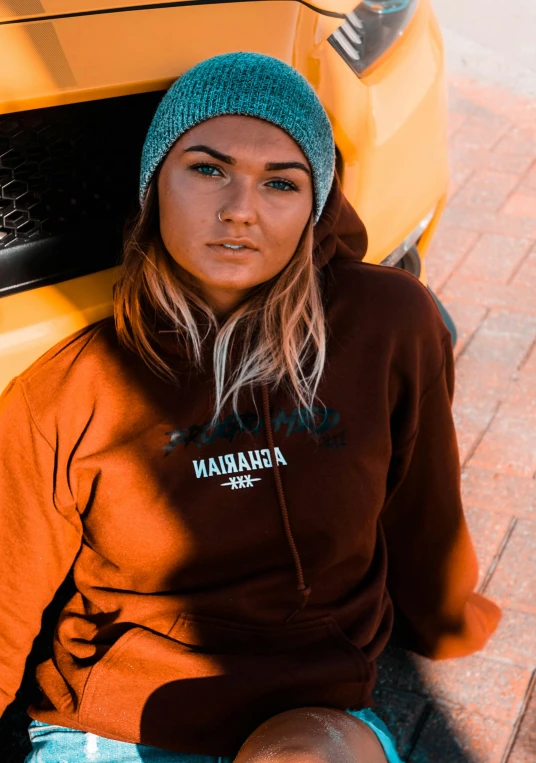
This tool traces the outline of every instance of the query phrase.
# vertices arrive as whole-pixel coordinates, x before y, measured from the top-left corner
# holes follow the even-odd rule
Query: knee
[[[260,726],[245,742],[236,758],[234,763],[387,763],[383,751],[374,732],[365,724],[342,711],[323,708],[302,708],[282,713],[271,718]]]
[[[284,744],[272,746],[263,750],[259,750],[253,757],[248,756],[244,759],[244,763],[335,763],[333,759],[328,757],[318,750],[313,750],[308,747],[298,745]],[[243,759],[236,758],[237,762]]]

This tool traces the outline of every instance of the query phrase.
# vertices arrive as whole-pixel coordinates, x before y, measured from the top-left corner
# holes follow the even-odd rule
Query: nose
[[[226,191],[221,200],[221,207],[218,216],[221,222],[232,223],[242,225],[253,225],[257,220],[257,202],[254,181],[247,179],[234,179],[232,183],[225,189]]]

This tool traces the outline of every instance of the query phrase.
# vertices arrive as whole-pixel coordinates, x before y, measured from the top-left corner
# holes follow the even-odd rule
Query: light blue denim
[[[26,758],[25,763],[184,763],[232,763],[232,758],[183,753],[174,753],[157,748],[112,740],[89,733],[33,720],[30,724],[28,731],[33,750]],[[383,748],[389,763],[402,763],[396,749],[394,739],[385,725],[371,709],[365,709],[360,711],[346,711],[368,725],[376,734]]]

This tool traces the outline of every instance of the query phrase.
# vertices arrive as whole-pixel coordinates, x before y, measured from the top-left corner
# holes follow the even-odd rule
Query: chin
[[[250,290],[269,279],[260,277],[258,278],[236,278],[236,276],[233,278],[203,279],[202,283],[205,289],[213,291],[230,292],[241,292]]]

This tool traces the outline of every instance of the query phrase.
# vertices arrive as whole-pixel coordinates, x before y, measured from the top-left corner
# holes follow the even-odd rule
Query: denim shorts
[[[183,753],[174,753],[157,748],[112,740],[89,733],[32,720],[29,726],[28,731],[33,751],[25,758],[25,763],[121,763],[232,763],[232,758]],[[396,750],[394,739],[385,725],[371,709],[358,711],[345,711],[368,725],[376,734],[383,748],[389,763],[402,763]]]

